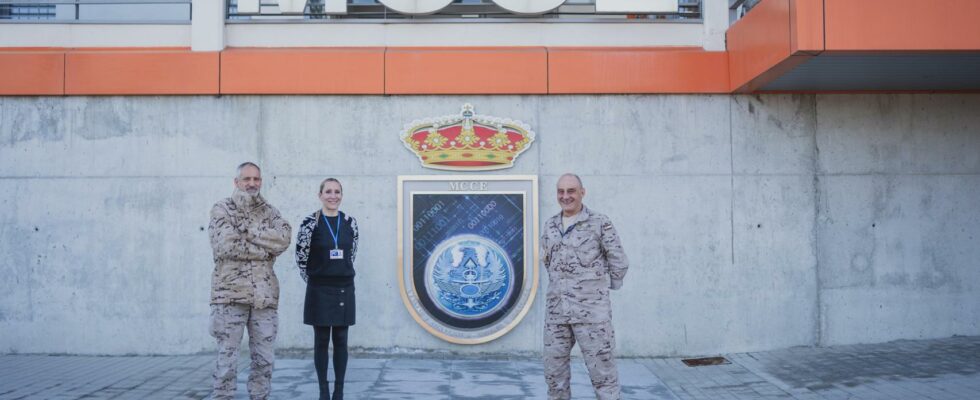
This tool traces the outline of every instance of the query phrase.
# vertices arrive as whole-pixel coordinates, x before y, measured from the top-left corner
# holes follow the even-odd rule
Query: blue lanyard
[[[339,232],[340,234],[341,220],[338,212],[337,219],[337,223],[338,227],[336,233],[331,226],[325,214],[321,214],[329,230],[331,236],[335,244],[335,249],[339,248]]]

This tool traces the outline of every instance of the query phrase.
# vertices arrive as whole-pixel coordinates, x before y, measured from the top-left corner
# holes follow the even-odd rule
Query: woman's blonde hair
[[[324,185],[328,182],[336,182],[341,188],[341,193],[343,192],[343,188],[341,183],[340,182],[340,181],[335,178],[330,177],[323,180],[320,185],[318,195],[323,192]]]

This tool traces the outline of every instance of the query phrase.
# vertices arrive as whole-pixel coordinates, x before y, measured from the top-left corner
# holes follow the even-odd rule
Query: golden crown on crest
[[[402,143],[418,157],[424,167],[447,170],[491,170],[509,168],[520,153],[527,149],[534,140],[535,135],[527,124],[507,118],[500,118],[475,114],[473,106],[468,103],[463,105],[460,114],[413,121],[405,126],[401,134]]]

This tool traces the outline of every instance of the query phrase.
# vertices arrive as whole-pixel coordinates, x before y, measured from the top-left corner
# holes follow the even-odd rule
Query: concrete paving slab
[[[883,344],[839,346],[824,348],[802,347],[773,351],[724,355],[731,364],[689,368],[678,358],[622,358],[618,362],[624,400],[779,399],[814,400],[843,399],[875,400],[880,399],[972,400],[980,397],[980,337],[955,337],[946,339],[892,342]],[[49,355],[1,355],[0,360],[0,399],[202,399],[209,398],[214,355],[154,357],[104,357]],[[539,359],[491,360],[462,357],[455,359],[386,358],[376,355],[360,355],[350,359],[345,388],[346,399],[447,399],[486,400],[548,398]],[[319,390],[311,357],[277,359],[271,399],[316,399]],[[572,365],[572,399],[594,399],[594,392],[581,359],[575,358]],[[248,359],[244,354],[240,360],[236,399],[247,399]]]

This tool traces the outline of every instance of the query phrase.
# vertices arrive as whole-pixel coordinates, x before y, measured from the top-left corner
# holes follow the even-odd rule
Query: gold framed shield
[[[440,339],[459,344],[480,344],[499,338],[518,325],[530,309],[537,291],[538,281],[538,216],[537,177],[528,175],[448,175],[444,176],[398,176],[398,261],[399,287],[404,304],[415,321],[427,331]]]

